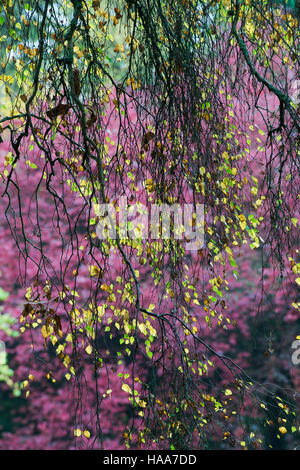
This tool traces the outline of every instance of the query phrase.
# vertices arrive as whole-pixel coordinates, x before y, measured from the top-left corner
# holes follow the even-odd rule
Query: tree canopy
[[[293,448],[298,431],[296,379],[291,375],[290,348],[297,336],[300,274],[298,243],[299,213],[299,2],[208,0],[107,0],[3,0],[0,9],[1,40],[0,81],[3,100],[0,119],[2,141],[0,177],[3,213],[18,260],[20,286],[26,289],[22,309],[18,313],[21,334],[16,341],[31,344],[32,356],[49,380],[55,381],[53,362],[57,363],[60,386],[73,391],[67,400],[74,410],[74,435],[81,446],[106,447],[107,421],[105,408],[114,395],[127,398],[115,432],[127,448],[193,449],[198,448],[276,448],[283,441]],[[204,207],[203,244],[197,249],[189,250],[187,228],[179,226],[180,236],[175,237],[175,219],[171,218],[172,237],[143,237],[135,218],[155,206],[193,206],[190,228],[199,229],[196,206]],[[127,219],[122,227],[100,239],[97,228],[104,214],[100,210],[105,204],[120,215],[120,201],[126,198]],[[30,370],[21,385],[27,400],[37,400],[38,381]],[[252,344],[254,352],[242,348]]]

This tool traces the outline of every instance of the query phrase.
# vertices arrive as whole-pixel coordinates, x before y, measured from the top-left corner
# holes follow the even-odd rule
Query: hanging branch
[[[235,14],[232,25],[231,34],[236,38],[237,42],[247,64],[252,75],[256,77],[257,80],[265,86],[271,93],[275,94],[279,101],[280,105],[280,123],[279,130],[284,126],[284,108],[288,111],[293,120],[293,122],[298,131],[300,130],[300,118],[297,113],[292,106],[292,102],[288,95],[284,93],[263,77],[257,70],[252,62],[246,45],[244,41],[240,35],[237,30],[237,25],[239,20],[240,14],[240,0],[236,0],[235,7]],[[276,131],[274,129],[271,133]]]

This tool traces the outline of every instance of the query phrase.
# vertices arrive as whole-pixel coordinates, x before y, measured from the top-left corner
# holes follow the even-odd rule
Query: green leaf
[[[9,294],[9,293],[5,291],[0,287],[0,301],[4,301],[8,298]]]
[[[236,267],[237,265],[233,257],[231,256],[229,256],[230,265]]]

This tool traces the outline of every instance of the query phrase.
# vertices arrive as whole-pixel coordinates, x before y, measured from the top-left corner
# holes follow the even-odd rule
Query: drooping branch
[[[236,38],[239,47],[247,64],[252,75],[261,83],[272,93],[275,94],[279,101],[280,105],[280,122],[282,125],[283,107],[288,111],[293,120],[293,123],[298,130],[300,130],[300,118],[295,110],[292,105],[292,102],[289,96],[279,89],[275,87],[272,83],[265,79],[258,71],[255,67],[251,59],[245,42],[238,32],[237,27],[240,16],[240,0],[236,0],[235,9],[235,15],[232,24],[231,34]]]

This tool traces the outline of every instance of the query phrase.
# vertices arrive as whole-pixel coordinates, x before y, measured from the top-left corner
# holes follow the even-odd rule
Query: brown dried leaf
[[[147,132],[142,138],[142,140],[141,144],[142,148],[148,144],[155,136],[156,135],[152,132]]]
[[[53,119],[57,117],[57,116],[64,115],[67,113],[70,107],[68,104],[62,104],[62,103],[57,106],[47,111],[46,114],[50,119]]]

